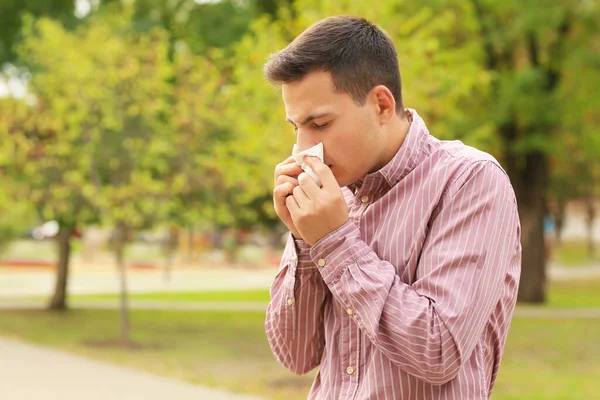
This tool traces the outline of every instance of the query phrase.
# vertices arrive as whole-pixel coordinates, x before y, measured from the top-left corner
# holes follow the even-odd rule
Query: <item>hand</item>
[[[341,190],[332,172],[319,158],[307,156],[304,160],[318,176],[322,185],[321,189],[306,172],[300,173],[297,180],[299,184],[292,189],[293,195],[286,198],[286,205],[291,217],[293,224],[300,234],[305,242],[312,246],[322,238],[331,232],[345,224],[349,220],[348,207]]]
[[[302,239],[292,220],[290,213],[286,205],[286,198],[292,195],[294,188],[298,186],[298,182],[297,177],[302,171],[301,167],[297,165],[293,157],[290,157],[276,166],[274,174],[274,192],[273,197],[275,212],[296,239]]]

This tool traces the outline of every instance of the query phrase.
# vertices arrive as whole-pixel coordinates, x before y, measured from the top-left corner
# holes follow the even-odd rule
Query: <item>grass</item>
[[[512,323],[497,383],[492,398],[496,400],[513,399],[543,400],[560,399],[568,399],[572,400],[600,398],[600,383],[598,379],[600,373],[600,319],[556,320],[538,320],[522,318],[515,318]]]
[[[272,356],[265,337],[263,325],[264,313],[214,312],[132,311],[133,333],[135,341],[145,347],[133,350],[127,350],[90,344],[118,338],[118,312],[110,310],[76,310],[61,314],[38,311],[0,311],[0,331],[5,335],[94,358],[185,380],[244,393],[252,393],[276,400],[296,400],[305,399],[315,372],[302,376],[296,376],[280,367]],[[493,399],[581,399],[600,398],[600,340],[600,319],[557,320],[514,318]]]
[[[592,279],[588,280],[581,280],[550,282],[548,289],[548,306],[563,308],[600,308],[600,279]],[[188,292],[164,292],[131,294],[130,298],[137,301],[148,301],[199,302],[207,301],[214,302],[269,302],[269,289],[257,289],[255,290],[232,291]],[[117,300],[118,294],[100,294],[98,295],[83,295],[73,296],[75,300]]]
[[[596,255],[591,257],[588,253],[587,245],[585,241],[567,241],[558,246],[554,250],[554,261],[561,266],[572,267],[576,267],[594,264],[600,264],[600,243],[597,247]]]
[[[278,365],[271,354],[264,332],[264,312],[222,312],[132,311],[131,316],[134,342],[146,347],[133,350],[102,346],[96,343],[118,339],[118,312],[114,310],[73,310],[66,313],[50,313],[42,311],[0,311],[0,330],[3,335],[61,349],[82,355],[189,381],[232,390],[243,393],[259,393],[269,398],[287,400],[306,398],[306,394],[314,376],[295,376]]]
[[[296,376],[279,366],[272,355],[264,333],[264,312],[151,311],[132,310],[133,339],[142,347],[131,350],[103,345],[118,338],[118,312],[114,310],[76,310],[61,314],[23,310],[19,311],[0,311],[0,332],[4,335],[102,360],[188,381],[245,393],[254,393],[273,400],[296,400],[305,399],[316,371],[304,376]],[[581,399],[600,398],[600,319],[532,319],[516,317],[512,324],[497,384],[492,398],[496,400],[515,399]],[[600,279],[580,281],[554,282],[549,285],[549,304],[541,308],[600,308]],[[186,301],[268,301],[268,290],[243,291],[150,293],[131,296],[137,300]],[[78,299],[115,299],[114,295],[77,296]]]
[[[563,281],[559,281],[551,282],[548,287],[548,302],[547,306],[559,308],[600,308],[600,279],[596,278],[594,279]]]

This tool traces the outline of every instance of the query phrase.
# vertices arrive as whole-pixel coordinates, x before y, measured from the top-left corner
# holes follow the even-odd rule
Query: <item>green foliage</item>
[[[45,16],[59,20],[70,26],[75,25],[77,21],[74,14],[74,0],[0,0],[0,66],[6,62],[15,62],[17,55],[15,52],[14,45],[18,40],[22,24],[22,18],[26,13],[37,17]]]
[[[9,244],[23,234],[26,230],[30,228],[28,224],[32,219],[32,213],[27,202],[14,202],[8,197],[8,191],[2,191],[0,194],[0,213],[2,217],[0,220],[0,258],[3,256]],[[5,186],[11,183],[5,180]]]
[[[132,5],[117,0],[103,1],[97,11],[81,22],[64,25],[50,18],[35,19],[35,15],[64,13],[67,5],[48,11],[26,2],[18,9],[18,16],[26,9],[34,16],[25,18],[18,61],[31,72],[28,100],[3,100],[0,116],[2,146],[0,160],[4,176],[15,180],[12,192],[30,200],[43,217],[86,222],[103,219],[112,222],[123,219],[136,228],[169,221],[185,224],[209,221],[219,226],[272,226],[278,221],[271,208],[272,168],[289,154],[296,137],[284,122],[285,114],[279,90],[264,82],[262,67],[269,54],[286,46],[301,31],[320,18],[337,14],[352,14],[367,17],[388,32],[397,46],[402,75],[405,107],[415,108],[425,119],[433,135],[445,139],[458,139],[494,154],[500,160],[541,152],[551,157],[554,180],[551,192],[569,197],[598,180],[599,134],[599,48],[597,30],[598,5],[592,2],[548,2],[545,7],[523,7],[517,2],[438,0],[417,4],[403,0],[388,0],[373,4],[349,1],[323,2],[313,0],[236,2],[232,0],[202,4],[189,0],[172,1],[140,0]],[[14,13],[14,2],[5,1],[0,6]],[[515,125],[514,137],[506,137],[505,127]],[[62,21],[72,17],[70,8]]]

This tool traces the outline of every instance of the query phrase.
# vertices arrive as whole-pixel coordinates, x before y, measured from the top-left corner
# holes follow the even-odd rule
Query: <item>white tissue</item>
[[[304,161],[304,157],[307,155],[318,157],[324,163],[323,148],[323,144],[322,142],[308,149],[298,153],[296,153],[297,145],[294,145],[292,153],[297,164],[316,181],[317,185],[321,186],[321,182],[316,174]]]

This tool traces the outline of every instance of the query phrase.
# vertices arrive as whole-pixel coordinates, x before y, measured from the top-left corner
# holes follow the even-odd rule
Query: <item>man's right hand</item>
[[[293,193],[294,188],[299,185],[297,178],[299,174],[303,172],[302,168],[297,164],[291,155],[289,158],[276,166],[274,176],[274,193],[273,198],[275,211],[281,220],[290,231],[296,239],[302,239],[294,225],[290,214],[286,204],[286,198]]]

